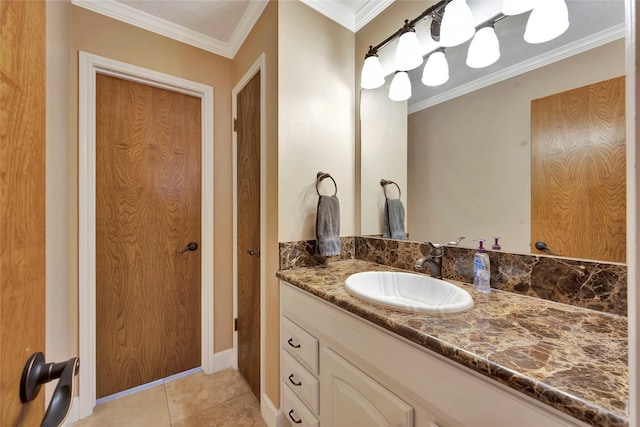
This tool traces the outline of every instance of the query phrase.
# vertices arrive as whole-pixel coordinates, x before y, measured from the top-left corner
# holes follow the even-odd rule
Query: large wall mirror
[[[532,236],[532,177],[538,164],[532,156],[532,102],[579,88],[621,77],[625,75],[624,2],[616,1],[585,2],[568,0],[570,26],[566,33],[553,41],[537,45],[529,45],[521,39],[528,13],[508,18],[494,25],[503,52],[500,60],[488,68],[469,70],[465,63],[468,43],[446,50],[451,79],[440,87],[425,87],[420,82],[421,67],[410,72],[414,95],[407,101],[399,103],[389,100],[386,94],[392,75],[387,76],[387,85],[375,90],[363,90],[361,98],[361,204],[361,235],[380,235],[384,202],[382,189],[377,182],[381,177],[402,183],[402,198],[406,208],[406,227],[410,240],[446,243],[460,236],[466,236],[459,246],[470,248],[478,247],[474,239],[483,238],[492,244],[494,236],[498,236],[503,251],[527,254],[540,252],[533,247],[537,238]],[[579,245],[606,245],[610,239],[590,239],[589,233],[598,228],[607,227],[606,233],[625,235],[624,183],[612,192],[622,191],[622,198],[610,203],[606,215],[612,223],[603,225],[598,218],[580,232]],[[540,237],[556,255],[624,262],[624,239],[617,258],[590,252],[575,256],[547,235]],[[591,113],[579,110],[580,102],[574,99],[560,104],[551,121],[577,123],[576,117]],[[559,162],[573,172],[578,166],[603,175],[609,174],[591,166],[588,155],[577,162]],[[565,217],[587,217],[589,206],[579,201],[573,208],[557,215]],[[581,178],[567,172],[557,185],[562,190]],[[625,136],[604,126],[608,138],[618,139],[624,156]],[[593,143],[591,136],[575,134],[564,139],[583,139],[586,146]],[[597,178],[586,191],[598,198],[598,182]],[[494,3],[499,12],[500,2],[474,2],[469,0],[470,7]],[[534,106],[533,121],[540,121],[539,114]],[[624,107],[624,77],[622,77],[622,103]],[[624,130],[624,110],[614,115],[622,117]],[[605,115],[615,108],[601,108]],[[560,225],[554,232],[564,233]]]

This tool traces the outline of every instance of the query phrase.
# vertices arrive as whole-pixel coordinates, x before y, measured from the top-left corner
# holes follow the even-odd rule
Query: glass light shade
[[[569,28],[568,11],[567,6],[564,0],[538,0],[538,2],[532,11],[528,19],[524,35],[525,41],[532,44],[543,43],[554,39],[564,33]]]
[[[438,86],[443,84],[449,80],[449,67],[444,52],[438,51],[431,54],[427,60],[423,72],[422,79],[422,83],[427,86]]]
[[[505,15],[509,16],[521,14],[530,10],[534,8],[535,2],[534,0],[503,0],[502,4],[502,8],[501,12]]]
[[[405,101],[411,97],[411,84],[408,75],[407,71],[400,71],[395,74],[390,86],[388,95],[391,100],[396,101]]]
[[[383,70],[381,64],[377,55],[373,55],[367,57],[364,62],[361,74],[361,87],[364,89],[374,89],[382,86],[385,82]]]
[[[423,61],[420,43],[416,35],[415,31],[407,31],[400,36],[395,55],[395,65],[397,70],[406,71],[414,69],[420,66]]]
[[[466,62],[467,65],[472,68],[484,68],[496,62],[500,57],[500,48],[498,39],[495,33],[494,27],[483,27],[477,31],[469,47]]]
[[[475,33],[475,26],[471,10],[465,0],[452,0],[445,8],[441,23],[440,36],[440,45],[447,47],[457,46],[469,40]]]

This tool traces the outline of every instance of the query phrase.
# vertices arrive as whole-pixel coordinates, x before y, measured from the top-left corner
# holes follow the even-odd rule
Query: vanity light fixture
[[[502,8],[501,12],[505,15],[511,16],[521,14],[529,11],[533,8],[535,4],[535,0],[503,0],[502,4]]]
[[[532,44],[536,44],[546,42],[556,38],[562,34],[568,29],[569,25],[567,3],[563,0],[538,0],[530,15],[526,25],[524,36],[525,41]]]
[[[449,69],[445,54],[443,49],[439,49],[429,55],[424,68],[421,81],[424,85],[432,87],[439,86],[445,83],[449,80]]]
[[[467,66],[474,68],[483,68],[493,64],[500,58],[500,45],[494,29],[493,24],[478,29],[470,44],[467,55],[466,62]]]
[[[389,98],[397,100],[407,100],[411,95],[411,86],[407,71],[412,70],[420,66],[427,57],[422,76],[422,82],[428,86],[438,86],[449,80],[449,70],[444,49],[462,44],[472,38],[467,55],[466,63],[471,68],[481,68],[494,64],[500,57],[500,46],[494,27],[497,22],[510,16],[531,11],[525,28],[524,39],[529,43],[542,43],[553,39],[564,33],[569,25],[567,3],[563,0],[502,0],[502,12],[474,27],[473,14],[465,0],[441,0],[410,21],[406,20],[401,28],[377,45],[370,46],[365,58],[361,76],[361,88],[372,89],[382,86],[385,81],[384,72],[377,53],[395,39],[399,39],[395,55],[395,74],[389,90]],[[430,32],[432,39],[440,46],[422,56],[420,42],[416,34],[415,26],[427,18],[431,18]]]
[[[364,89],[374,89],[382,86],[385,82],[384,74],[377,52],[370,45],[369,51],[365,57],[365,59],[361,74],[361,87]]]
[[[459,45],[467,41],[472,38],[476,31],[472,13],[465,0],[453,0],[446,5],[440,28],[440,44],[445,47],[451,47]]]
[[[406,71],[414,69],[420,66],[423,61],[421,46],[416,34],[414,27],[409,25],[409,21],[405,19],[405,24],[399,32],[399,40],[395,54],[395,69],[402,71]]]
[[[411,84],[408,75],[407,71],[396,71],[396,72],[390,86],[388,95],[391,100],[396,101],[404,101],[410,98],[412,94],[411,89]]]

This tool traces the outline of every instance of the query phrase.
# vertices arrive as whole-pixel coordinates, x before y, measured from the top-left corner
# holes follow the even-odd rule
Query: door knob
[[[260,250],[259,248],[255,248],[257,249],[249,250],[245,251],[251,256],[261,257],[260,256]]]
[[[79,357],[74,357],[65,362],[57,363],[45,363],[45,358],[43,353],[39,352],[31,355],[26,363],[22,374],[20,386],[20,398],[23,403],[27,403],[33,401],[37,396],[42,385],[56,379],[59,379],[48,407],[47,408],[41,426],[46,427],[58,427],[67,416],[70,410],[72,400],[74,396],[74,378],[77,374],[79,369]]]
[[[189,251],[194,251],[198,249],[198,244],[195,242],[191,242],[189,243],[188,243],[187,247],[181,251],[176,251],[176,253],[180,254],[185,253]]]
[[[536,250],[545,251],[551,254],[555,254],[554,253],[547,245],[544,241],[537,241],[535,244],[535,248],[538,249]]]

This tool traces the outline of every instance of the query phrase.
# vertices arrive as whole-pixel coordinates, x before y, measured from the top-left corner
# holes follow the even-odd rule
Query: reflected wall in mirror
[[[459,235],[467,236],[460,246],[471,248],[476,247],[472,239],[500,236],[502,249],[507,252],[522,253],[536,252],[531,241],[531,101],[537,99],[622,75],[624,71],[624,40],[619,40],[415,113],[409,116],[408,135],[408,215],[411,220],[408,227],[413,239],[446,242]]]
[[[368,202],[361,207],[361,235],[382,235],[383,229],[383,218],[385,206],[385,194],[384,189],[380,184],[381,179],[390,180],[396,183],[400,190],[391,185],[387,189],[387,196],[394,199],[401,195],[401,201],[405,206],[405,226],[407,222],[406,212],[407,182],[407,103],[391,101],[387,96],[388,88],[384,86],[377,89],[361,91],[361,123],[367,123],[361,127],[361,198]]]

